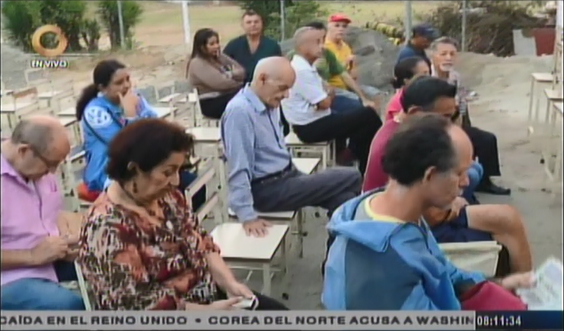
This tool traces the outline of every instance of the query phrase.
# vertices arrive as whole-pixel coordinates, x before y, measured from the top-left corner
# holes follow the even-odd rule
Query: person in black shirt
[[[429,25],[427,24],[421,24],[413,27],[410,40],[400,51],[397,62],[398,63],[404,59],[410,57],[417,56],[423,58],[431,68],[431,61],[426,54],[425,50],[429,48],[432,42],[439,37],[438,31]]]

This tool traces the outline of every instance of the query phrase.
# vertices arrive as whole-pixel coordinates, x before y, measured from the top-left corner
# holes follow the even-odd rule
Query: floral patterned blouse
[[[88,212],[81,231],[81,240],[78,260],[85,278],[95,298],[96,309],[109,310],[184,310],[184,302],[204,304],[214,301],[217,294],[217,287],[213,281],[205,258],[206,254],[220,251],[212,239],[195,221],[191,209],[182,195],[175,190],[158,201],[166,220],[162,226],[156,226],[136,213],[110,201],[104,193],[95,203]]]

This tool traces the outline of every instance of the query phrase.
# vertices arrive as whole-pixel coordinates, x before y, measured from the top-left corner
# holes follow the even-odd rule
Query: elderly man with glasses
[[[54,173],[70,152],[70,144],[66,130],[55,117],[35,116],[22,121],[16,126],[11,137],[1,143],[1,185],[2,189],[1,206],[1,304],[3,310],[84,310],[83,301],[79,295],[60,285],[62,281],[76,280],[76,274],[73,263],[77,252],[78,238],[78,225],[68,222],[69,218],[61,210],[63,203],[63,193],[59,188]]]

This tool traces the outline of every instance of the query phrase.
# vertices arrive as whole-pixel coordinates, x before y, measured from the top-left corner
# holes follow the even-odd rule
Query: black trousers
[[[235,92],[230,92],[219,96],[215,98],[204,99],[200,100],[200,105],[202,113],[205,117],[216,119],[220,119],[223,114],[228,103],[239,91],[233,91]]]
[[[253,290],[254,295],[256,296],[258,301],[258,305],[255,310],[262,311],[281,311],[290,310],[286,306],[274,299],[270,297],[261,294]],[[227,299],[227,295],[222,291],[220,290],[218,294],[218,299],[223,300]]]
[[[497,139],[495,134],[470,126],[463,126],[463,128],[469,137],[473,145],[475,157],[477,157],[484,170],[483,180],[489,180],[489,177],[501,175]]]
[[[308,143],[313,143],[330,141],[335,140],[344,140],[349,139],[350,143],[349,147],[359,161],[359,170],[364,174],[366,167],[371,143],[374,136],[382,125],[382,122],[378,115],[372,108],[364,107],[345,112],[326,116],[306,125],[294,125],[294,131],[301,141]]]

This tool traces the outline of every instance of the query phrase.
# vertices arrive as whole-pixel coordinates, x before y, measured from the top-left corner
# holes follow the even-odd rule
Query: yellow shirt
[[[346,66],[348,58],[350,58],[353,54],[352,50],[348,44],[343,41],[338,45],[332,42],[333,41],[326,40],[325,44],[325,48],[333,52],[336,56],[340,63],[344,66],[347,71],[349,71],[353,68],[350,66]],[[346,85],[340,76],[334,76],[327,82],[332,86],[336,88],[347,89]]]

